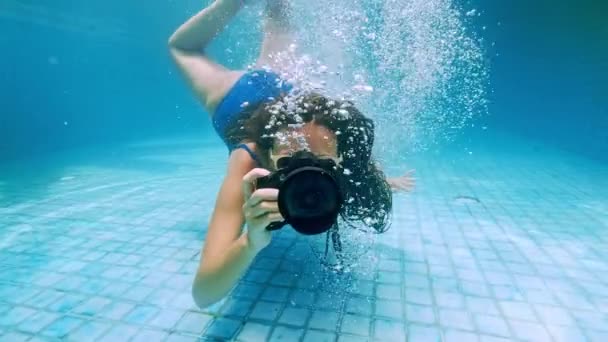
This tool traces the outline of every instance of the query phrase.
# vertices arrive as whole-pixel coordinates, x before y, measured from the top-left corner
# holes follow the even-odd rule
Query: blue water
[[[214,201],[226,166],[225,148],[169,60],[165,41],[178,24],[202,5],[198,2],[162,2],[142,5],[117,2],[27,1],[4,0],[0,5],[3,80],[0,89],[0,341],[70,340],[87,341],[277,340],[300,341],[608,341],[608,85],[608,27],[605,22],[606,5],[591,1],[466,3],[462,8],[482,13],[468,24],[483,40],[485,67],[489,71],[488,112],[470,119],[451,140],[433,139],[418,150],[408,150],[385,169],[393,175],[415,167],[418,180],[415,192],[396,195],[392,228],[385,234],[362,242],[357,264],[344,276],[323,268],[317,260],[318,241],[281,230],[228,297],[211,308],[200,310],[192,302],[190,287]],[[246,30],[246,43],[238,53],[226,53],[234,33],[256,23],[254,15],[244,15],[210,51],[233,66],[245,65],[256,53],[257,29]],[[386,135],[380,143],[404,142]]]

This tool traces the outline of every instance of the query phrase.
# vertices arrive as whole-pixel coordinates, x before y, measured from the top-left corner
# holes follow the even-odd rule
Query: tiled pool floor
[[[395,195],[394,223],[390,231],[367,243],[370,250],[344,275],[323,268],[314,255],[310,241],[287,230],[280,232],[227,299],[207,310],[196,310],[189,291],[206,225],[225,166],[226,151],[216,143],[211,148],[196,140],[166,140],[47,158],[3,167],[0,176],[0,341],[76,340],[80,341],[192,341],[196,339],[254,341],[460,341],[608,341],[608,166],[523,141],[502,148],[483,145],[466,150],[413,158],[409,165],[417,169],[418,187],[414,193]]]

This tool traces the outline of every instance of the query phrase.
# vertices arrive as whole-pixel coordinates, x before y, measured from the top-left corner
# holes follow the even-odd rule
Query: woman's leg
[[[289,46],[294,42],[291,32],[290,19],[290,7],[289,0],[267,0],[266,17],[264,27],[264,36],[260,55],[256,63],[256,67],[267,67],[279,71],[286,67],[285,62],[286,55],[289,50]]]
[[[176,64],[186,78],[189,84],[209,113],[213,113],[216,106],[244,72],[229,70],[220,64],[214,62],[204,54],[204,49],[218,33],[222,31],[230,20],[235,16],[242,6],[242,0],[216,0],[184,23],[175,31],[169,40],[169,49]]]

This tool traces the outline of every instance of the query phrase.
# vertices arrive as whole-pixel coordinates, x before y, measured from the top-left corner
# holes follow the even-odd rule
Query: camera
[[[277,230],[288,224],[301,234],[308,235],[320,234],[329,230],[336,222],[343,203],[343,196],[338,180],[337,164],[332,160],[318,158],[313,154],[307,151],[298,151],[294,155],[277,160],[277,170],[266,176],[257,179],[256,188],[273,188],[279,190],[278,201],[279,210],[285,221],[272,223],[265,229],[272,230]]]

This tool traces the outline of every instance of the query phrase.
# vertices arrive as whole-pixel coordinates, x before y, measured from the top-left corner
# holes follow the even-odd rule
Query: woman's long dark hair
[[[340,179],[344,193],[345,203],[340,214],[345,221],[352,222],[358,221],[380,233],[389,229],[392,206],[392,192],[384,174],[376,165],[372,157],[372,149],[374,141],[374,125],[372,120],[364,116],[351,102],[332,100],[318,94],[310,93],[308,94],[284,97],[272,103],[260,106],[249,115],[229,127],[226,134],[230,143],[239,143],[245,141],[256,143],[258,149],[266,156],[273,147],[276,132],[290,124],[312,122],[324,126],[336,134],[338,153],[343,159],[344,176]]]

